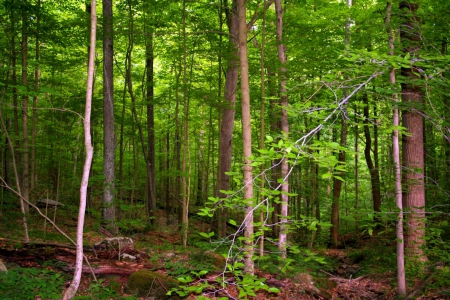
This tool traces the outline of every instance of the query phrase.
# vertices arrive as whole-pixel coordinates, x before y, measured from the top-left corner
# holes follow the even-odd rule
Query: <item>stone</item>
[[[95,250],[108,250],[112,249],[119,252],[125,249],[134,249],[134,243],[132,239],[128,237],[114,237],[110,238],[107,238],[100,242],[94,245]]]
[[[146,297],[152,299],[158,300],[163,299],[181,299],[174,293],[170,296],[166,296],[167,292],[174,288],[178,287],[179,283],[177,280],[170,277],[166,275],[160,273],[142,269],[131,274],[124,288],[124,292],[127,294],[132,294],[138,297]]]
[[[130,262],[136,261],[137,258],[135,256],[127,254],[128,253],[125,253],[121,255],[121,261],[125,261]]]
[[[0,261],[0,272],[6,272],[7,274],[8,270],[7,268],[1,259]]]

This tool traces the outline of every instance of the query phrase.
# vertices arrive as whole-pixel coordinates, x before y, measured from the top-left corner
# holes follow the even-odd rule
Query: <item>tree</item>
[[[402,135],[402,161],[404,190],[403,195],[403,207],[409,212],[406,223],[405,242],[405,252],[408,257],[417,259],[424,262],[426,258],[423,248],[425,244],[425,197],[424,174],[424,146],[422,104],[422,89],[418,81],[419,80],[418,71],[412,62],[411,68],[401,67],[401,74],[403,80],[401,86],[401,98],[405,105],[405,109],[402,112],[402,125],[406,130],[407,133]],[[403,11],[403,21],[400,27],[400,37],[403,51],[407,57],[416,58],[420,49],[420,40],[419,19],[416,14],[419,7],[419,4],[403,1],[399,4],[399,8]]]
[[[289,133],[289,127],[287,111],[288,105],[288,98],[286,84],[286,57],[285,48],[283,42],[283,10],[281,4],[281,0],[275,0],[276,20],[277,18],[276,27],[277,47],[280,64],[279,74],[280,80],[281,114],[281,128],[284,138],[287,138]],[[281,219],[281,227],[279,237],[279,242],[278,247],[281,252],[284,259],[287,257],[287,229],[288,206],[289,199],[288,198],[289,186],[287,181],[288,179],[289,166],[287,157],[283,157],[281,164],[281,181],[282,179],[281,188],[281,213],[280,211]]]
[[[242,120],[243,145],[244,163],[244,200],[246,208],[245,209],[245,225],[244,238],[245,236],[244,272],[247,274],[254,275],[253,246],[253,178],[251,162],[252,152],[251,127],[250,104],[250,92],[248,68],[247,37],[246,10],[246,0],[238,0],[239,30],[239,55],[241,70],[241,88]]]
[[[83,122],[84,126],[84,138],[86,153],[80,189],[80,197],[77,228],[76,251],[76,262],[74,276],[70,285],[65,291],[63,297],[64,300],[71,299],[75,296],[79,286],[81,277],[83,261],[83,231],[86,206],[87,190],[93,154],[93,149],[91,139],[91,122],[92,99],[94,75],[95,63],[95,53],[97,17],[96,16],[96,0],[92,0],[91,5],[91,24],[90,47],[88,69],[88,73],[86,97],[86,102],[84,118]]]
[[[115,183],[115,142],[114,119],[114,85],[113,62],[114,51],[113,48],[113,15],[112,0],[103,0],[103,88],[103,120],[104,124],[103,129],[104,136],[103,161],[103,171],[105,177],[103,199],[103,219],[106,224],[108,230],[117,235],[117,228],[115,224],[115,209],[114,205]]]
[[[392,137],[392,151],[394,166],[395,193],[396,197],[396,205],[399,210],[398,218],[396,226],[396,233],[397,241],[396,245],[397,257],[397,271],[398,293],[399,297],[403,298],[406,294],[406,283],[404,261],[404,246],[403,223],[403,208],[402,197],[401,174],[400,149],[399,142],[399,129],[394,129]],[[391,23],[391,18],[392,2],[388,0],[386,7],[386,12],[385,23],[388,36],[389,55],[394,56],[394,40],[395,42],[394,34]],[[399,126],[399,112],[398,107],[394,107],[393,114],[393,124],[394,128]],[[396,76],[395,69],[391,68],[389,73],[390,83],[394,86],[396,83]],[[396,105],[398,102],[398,94],[394,94],[393,99]]]
[[[219,139],[218,182],[217,186],[218,192],[218,196],[223,199],[227,196],[219,191],[227,191],[229,188],[229,175],[226,173],[230,172],[232,160],[232,141],[235,113],[235,107],[239,67],[238,33],[239,23],[239,19],[236,0],[232,1],[231,7],[227,7],[228,0],[224,0],[227,24],[230,37],[229,41],[227,57],[227,67],[225,79],[224,96],[225,100],[221,108],[222,116],[220,124]],[[226,236],[227,209],[224,207],[217,217],[218,223],[218,232],[219,236]]]

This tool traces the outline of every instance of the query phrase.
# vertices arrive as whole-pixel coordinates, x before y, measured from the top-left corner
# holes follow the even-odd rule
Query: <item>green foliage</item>
[[[441,267],[437,267],[433,268],[432,273],[433,279],[431,283],[427,284],[426,289],[426,291],[435,290],[439,291],[440,292],[440,296],[446,297],[446,298],[450,296],[450,291],[447,289],[450,285],[450,266],[439,266]]]
[[[77,296],[73,299],[79,300],[96,299],[106,300],[111,299],[137,299],[134,297],[119,297],[117,293],[116,289],[112,288],[114,286],[105,286],[104,279],[100,279],[96,282],[92,281],[87,291],[87,295]]]
[[[273,293],[280,293],[279,289],[270,287],[265,283],[266,279],[264,278],[258,278],[257,276],[249,274],[245,274],[236,278],[236,284],[238,288],[239,292],[239,299],[246,299],[250,296],[256,296],[256,292],[260,290],[264,290]]]
[[[13,268],[6,273],[4,272],[0,272],[0,297],[4,299],[18,300],[35,299],[39,297],[43,299],[56,299],[61,298],[61,294],[63,290],[65,279],[62,275],[56,272],[45,269],[29,268]]]

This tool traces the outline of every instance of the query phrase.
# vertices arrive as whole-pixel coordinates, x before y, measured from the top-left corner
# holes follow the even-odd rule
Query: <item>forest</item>
[[[450,4],[449,0],[198,0],[99,0],[4,0],[0,2],[0,188],[0,299],[449,299],[450,293],[450,56],[448,52]]]

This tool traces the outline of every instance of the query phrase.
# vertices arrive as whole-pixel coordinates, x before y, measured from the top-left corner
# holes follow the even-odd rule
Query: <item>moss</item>
[[[130,276],[124,290],[128,294],[133,294],[139,297],[154,297],[155,300],[160,299],[168,299],[169,297],[165,295],[169,290],[179,285],[178,281],[170,277],[160,273],[154,272],[147,270],[139,270],[130,275]],[[174,300],[174,295],[169,298]]]

